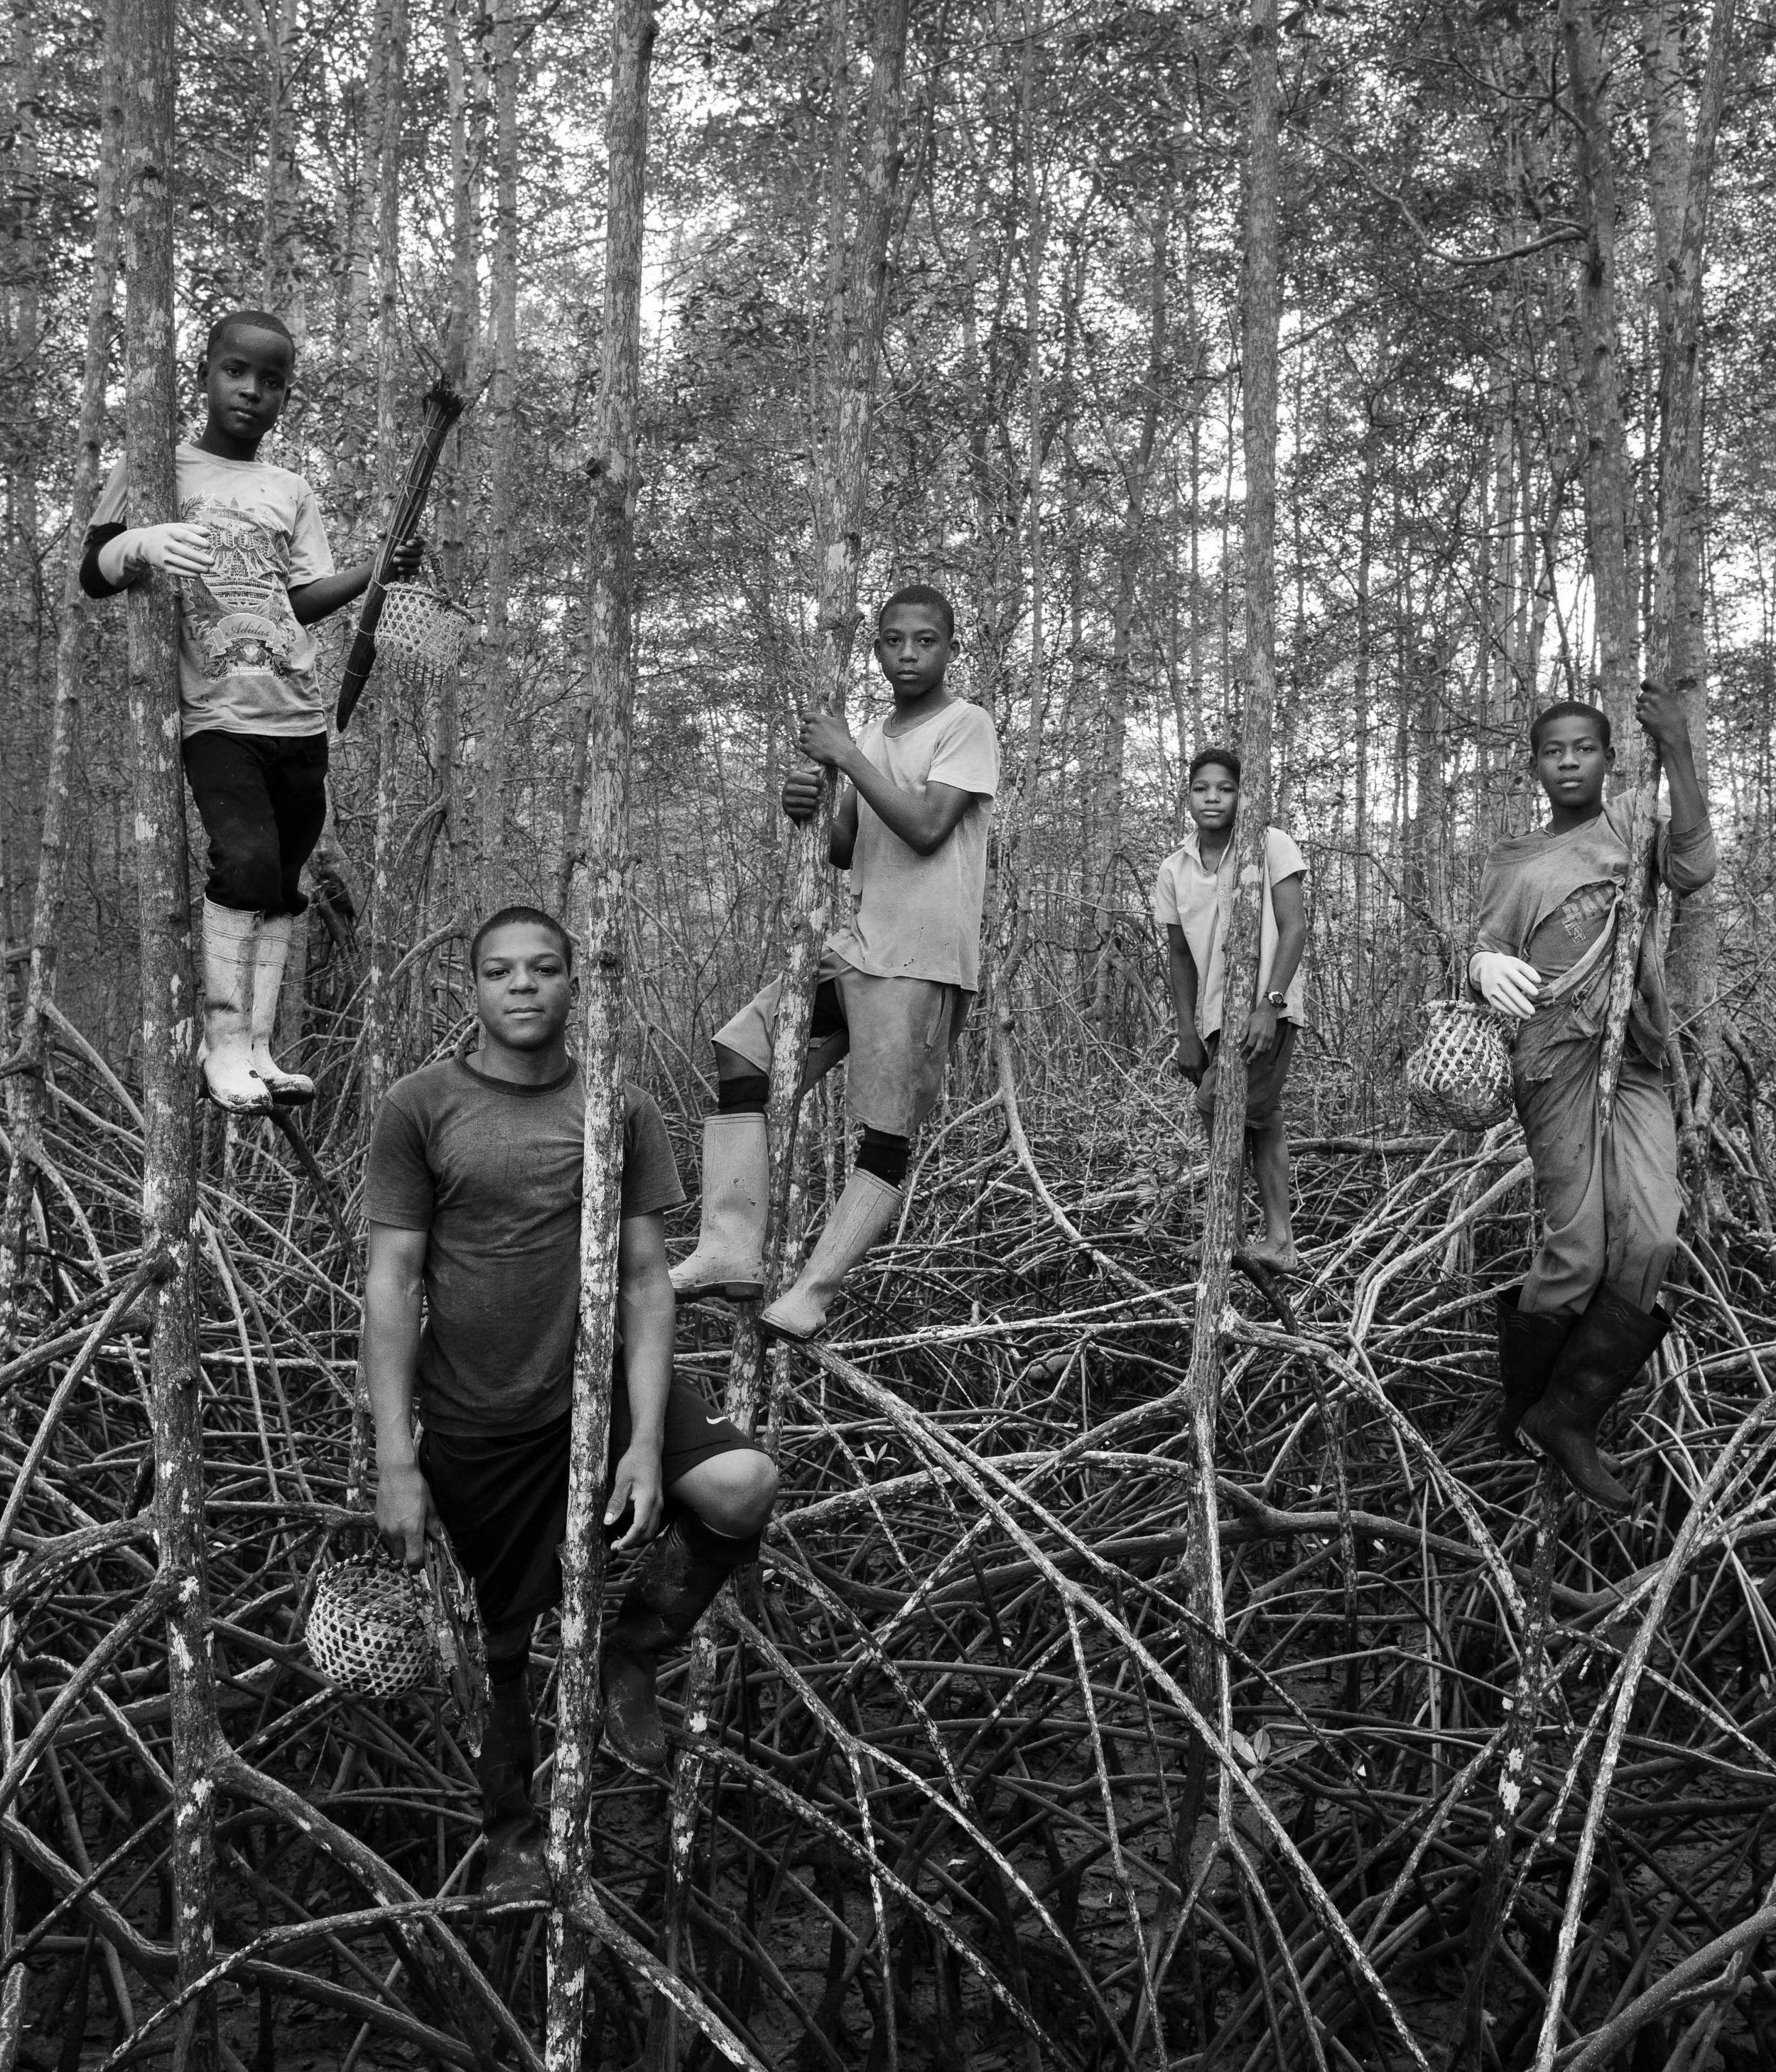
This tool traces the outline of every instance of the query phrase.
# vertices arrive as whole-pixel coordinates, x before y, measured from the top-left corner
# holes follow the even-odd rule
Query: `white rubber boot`
[[[854,1170],[837,1206],[832,1210],[813,1252],[794,1287],[763,1312],[761,1324],[779,1335],[804,1342],[820,1333],[828,1307],[846,1274],[894,1219],[903,1200],[903,1191],[869,1171]]]
[[[269,1092],[253,1067],[252,1005],[257,942],[261,919],[258,914],[220,906],[206,899],[203,906],[203,952],[204,974],[204,1034],[199,1056],[211,1099],[229,1113],[261,1113],[269,1111]]]
[[[255,1071],[276,1103],[300,1104],[313,1101],[315,1090],[312,1079],[305,1075],[286,1071],[278,1065],[269,1048],[291,939],[294,916],[261,916],[256,950],[252,1012],[252,1063]]]
[[[768,1206],[769,1169],[766,1119],[761,1112],[709,1115],[704,1126],[700,1231],[697,1247],[670,1275],[675,1293],[685,1298],[723,1292],[734,1299],[756,1297],[763,1290],[763,1250]]]

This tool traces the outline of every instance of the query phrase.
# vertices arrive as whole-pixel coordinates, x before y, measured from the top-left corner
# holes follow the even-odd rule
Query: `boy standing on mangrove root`
[[[1522,1286],[1498,1297],[1502,1443],[1520,1429],[1584,1495],[1612,1511],[1628,1509],[1631,1498],[1597,1449],[1601,1422],[1670,1330],[1671,1318],[1655,1301],[1674,1255],[1681,1204],[1675,1126],[1665,1078],[1669,1019],[1657,930],[1649,924],[1637,948],[1636,980],[1610,1129],[1601,1127],[1597,1100],[1613,945],[1630,863],[1633,797],[1605,802],[1605,783],[1615,759],[1608,719],[1599,709],[1568,701],[1538,714],[1529,734],[1532,769],[1550,804],[1546,827],[1499,843],[1486,858],[1470,981],[1488,1004],[1519,1021],[1511,1063],[1515,1102],[1531,1156],[1544,1218],[1543,1240]],[[1660,816],[1655,859],[1658,878],[1679,897],[1704,887],[1716,873],[1717,853],[1679,694],[1648,684],[1639,693],[1635,717],[1659,746],[1670,788],[1670,814]]]
[[[1241,773],[1240,758],[1231,749],[1210,746],[1198,753],[1189,767],[1186,804],[1194,825],[1182,846],[1161,865],[1152,899],[1155,917],[1167,931],[1169,982],[1177,1018],[1179,1068],[1196,1088],[1196,1107],[1212,1129],[1225,985],[1224,909],[1232,890],[1233,839]],[[1289,1165],[1282,1096],[1304,1010],[1305,858],[1289,834],[1272,826],[1265,830],[1265,880],[1256,997],[1240,1045],[1247,1066],[1246,1153],[1254,1174],[1264,1218],[1264,1234],[1248,1250],[1252,1256],[1281,1272],[1301,1268],[1292,1228]]]
[[[294,918],[307,907],[298,880],[325,824],[329,741],[310,626],[364,593],[373,569],[369,560],[337,574],[313,491],[301,475],[258,458],[259,447],[282,417],[294,380],[295,345],[282,319],[269,312],[239,309],[213,324],[196,372],[208,403],[204,430],[175,450],[176,520],[132,526],[126,464],[115,465],[94,507],[79,577],[87,594],[103,598],[145,580],[172,582],[177,592],[183,762],[209,844],[202,930],[205,1026],[200,1057],[208,1092],[220,1108],[245,1114],[313,1099],[313,1081],[278,1064],[269,1047]],[[407,577],[419,569],[424,542],[414,538],[393,550],[394,572]]]
[[[863,1131],[853,1171],[798,1281],[763,1313],[767,1329],[804,1342],[818,1334],[843,1279],[899,1212],[912,1135],[937,1103],[948,1058],[977,989],[989,823],[998,779],[997,742],[990,716],[949,692],[946,673],[958,646],[949,600],[925,585],[898,590],[879,610],[874,653],[893,691],[894,709],[853,739],[842,717],[815,712],[802,721],[801,751],[846,783],[833,818],[830,860],[853,874],[856,918],[828,939],[819,968],[804,1090],[848,1054],[847,1110]],[[768,1185],[766,1111],[780,980],[765,988],[716,1034],[718,1110],[705,1120],[699,1244],[672,1273],[679,1295],[754,1297],[761,1292]],[[799,823],[814,816],[825,779],[819,770],[791,772],[782,791],[783,812]]]
[[[575,988],[565,930],[540,910],[515,906],[484,921],[471,945],[479,1029],[478,1047],[409,1074],[391,1089],[375,1121],[364,1187],[369,1241],[362,1361],[376,1426],[378,1529],[409,1566],[421,1562],[426,1533],[444,1531],[475,1586],[491,1689],[479,1767],[487,1853],[482,1890],[501,1900],[545,1901],[544,1825],[531,1797],[536,1753],[527,1677],[534,1619],[560,1601],[567,1513],[574,1351],[578,1318],[585,1097],[565,1036]],[[655,1686],[662,1656],[685,1640],[730,1574],[754,1558],[778,1485],[770,1455],[673,1374],[674,1304],[664,1248],[664,1211],[684,1199],[660,1113],[648,1095],[627,1086],[618,1264],[619,1348],[612,1377],[610,1486],[604,1523],[620,1552],[645,1549],[602,1653],[604,1736],[615,1754],[642,1772],[662,1770],[668,1754]],[[426,1435],[416,1449],[412,1416],[416,1381]]]

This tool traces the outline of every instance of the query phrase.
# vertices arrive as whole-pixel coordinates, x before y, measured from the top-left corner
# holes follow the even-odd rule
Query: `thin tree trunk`
[[[1585,240],[1579,278],[1577,360],[1585,419],[1587,519],[1602,705],[1614,730],[1624,742],[1630,737],[1636,693],[1636,648],[1630,544],[1631,524],[1628,467],[1617,352],[1614,165],[1603,72],[1589,0],[1561,0],[1560,22],[1570,79]]]
[[[1025,0],[1025,30],[1021,66],[1020,99],[1024,181],[1026,368],[1026,491],[1030,582],[1028,709],[1023,755],[1010,825],[1003,836],[1011,894],[1010,939],[1002,966],[993,979],[1001,1018],[1009,1013],[1009,989],[1031,936],[1034,849],[1030,839],[1040,775],[1046,697],[1044,606],[1045,550],[1042,528],[1043,455],[1041,342],[1042,287],[1047,228],[1036,138],[1035,64],[1041,31],[1042,0]]]
[[[489,406],[488,559],[485,612],[486,664],[479,673],[477,874],[482,911],[495,907],[506,874],[503,855],[506,716],[513,688],[509,609],[512,565],[516,451],[515,394],[517,351],[519,80],[512,0],[493,0],[492,59],[495,107],[495,219],[491,277],[493,346]]]
[[[575,1355],[568,1522],[562,1548],[564,1588],[549,1852],[559,1890],[574,1898],[586,1881],[592,1754],[598,1723],[599,1618],[606,1553],[600,1527],[606,1492],[612,1366],[615,1342],[623,1107],[621,1041],[624,1001],[627,780],[635,688],[633,617],[642,274],[648,87],[655,28],[652,0],[617,0],[612,22],[611,83],[606,130],[608,204],[597,439],[590,510],[587,672],[591,693],[591,860],[578,920],[582,944],[580,1063],[585,1095],[585,1156],[581,1241],[580,1326]],[[580,2072],[588,1952],[585,1935],[559,1907],[550,1914],[546,2060],[550,2072]]]
[[[159,580],[139,582],[129,593],[129,710],[134,748],[134,796],[141,923],[142,1099],[145,1122],[142,1252],[159,1274],[150,1356],[159,1585],[166,1594],[174,1799],[171,1854],[177,1987],[191,1987],[213,1960],[212,1772],[219,1739],[209,1638],[204,1529],[204,1483],[193,1253],[197,1202],[193,1129],[194,985],[179,731],[176,605],[171,586]],[[168,520],[175,513],[173,157],[176,72],[175,0],[129,0],[120,17],[125,129],[124,238],[128,287],[125,362],[126,448],[132,519],[138,525]],[[196,1996],[178,2022],[174,2063],[207,2071],[216,2062],[213,1996]]]
[[[1703,264],[1715,157],[1732,52],[1736,0],[1715,0],[1693,138],[1686,138],[1679,27],[1665,0],[1648,0],[1643,27],[1642,54],[1655,249],[1659,368],[1656,550],[1652,607],[1648,624],[1649,675],[1683,689],[1704,796],[1708,783],[1708,653],[1701,568],[1704,512],[1699,346],[1702,312]],[[1681,1016],[1694,1023],[1696,1043],[1710,1064],[1719,1054],[1718,917],[1711,888],[1681,903],[1669,948],[1674,999]],[[1711,1081],[1705,1075],[1698,1104],[1708,1100]]]
[[[45,774],[37,881],[32,909],[29,966],[18,1043],[9,1063],[8,1093],[14,1151],[0,1221],[0,1345],[7,1342],[22,1287],[25,1232],[44,1092],[44,1005],[55,998],[60,924],[66,885],[68,798],[84,678],[86,601],[77,582],[82,545],[98,485],[119,240],[117,193],[122,136],[117,14],[120,0],[109,0],[104,29],[93,239],[83,379],[69,494],[68,532],[57,646],[56,689]]]
[[[1197,1708],[1224,1738],[1231,1730],[1215,1494],[1215,1426],[1222,1371],[1220,1323],[1229,1296],[1231,1255],[1240,1243],[1247,1075],[1240,1050],[1256,981],[1266,831],[1271,811],[1271,730],[1275,696],[1274,532],[1277,422],[1279,119],[1276,0],[1252,0],[1247,39],[1251,60],[1249,139],[1244,210],[1240,350],[1246,504],[1243,542],[1247,685],[1240,740],[1244,769],[1235,832],[1234,880],[1225,915],[1226,964],[1217,1095],[1204,1207],[1202,1260],[1186,1388],[1196,1473],[1186,1523],[1186,1582],[1189,1605],[1203,1635],[1191,1648],[1190,1688]],[[1195,1745],[1187,1758],[1177,1846],[1186,1856],[1207,1794],[1208,1751]],[[1217,1794],[1223,1819],[1228,1811],[1224,1776]]]
[[[376,112],[376,450],[374,464],[378,525],[384,523],[401,479],[397,416],[400,188],[408,0],[380,0],[373,31],[380,51],[380,102]],[[377,702],[376,806],[373,825],[368,956],[365,980],[362,1094],[364,1126],[369,1128],[394,1075],[395,1007],[390,977],[401,952],[395,931],[394,865],[399,847],[399,701],[385,690]],[[347,1503],[354,1507],[367,1503],[373,1424],[361,1372],[356,1384],[347,1482]]]

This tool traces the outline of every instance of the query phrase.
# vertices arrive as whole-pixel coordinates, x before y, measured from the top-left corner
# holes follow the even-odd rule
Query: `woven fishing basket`
[[[437,1630],[430,1593],[423,1578],[372,1554],[343,1560],[327,1572],[315,1593],[306,1629],[306,1644],[314,1663],[330,1679],[356,1694],[376,1697],[390,1697],[434,1682],[440,1664]]]
[[[378,655],[401,672],[429,676],[444,676],[458,666],[476,632],[475,623],[469,611],[441,594],[421,584],[393,584],[385,587],[381,615],[375,630]]]
[[[1508,1118],[1513,1108],[1510,1048],[1513,1026],[1507,1017],[1490,1008],[1453,1000],[1433,1003],[1425,1009],[1429,1024],[1426,1038],[1408,1056],[1404,1070],[1408,1091],[1415,1106],[1442,1127],[1476,1131],[1489,1128]]]

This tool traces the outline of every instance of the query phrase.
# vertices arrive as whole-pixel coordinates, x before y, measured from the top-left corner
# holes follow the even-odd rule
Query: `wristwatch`
[[[1288,1005],[1288,994],[1284,991],[1272,990],[1264,994],[1266,1003],[1280,1010]]]

